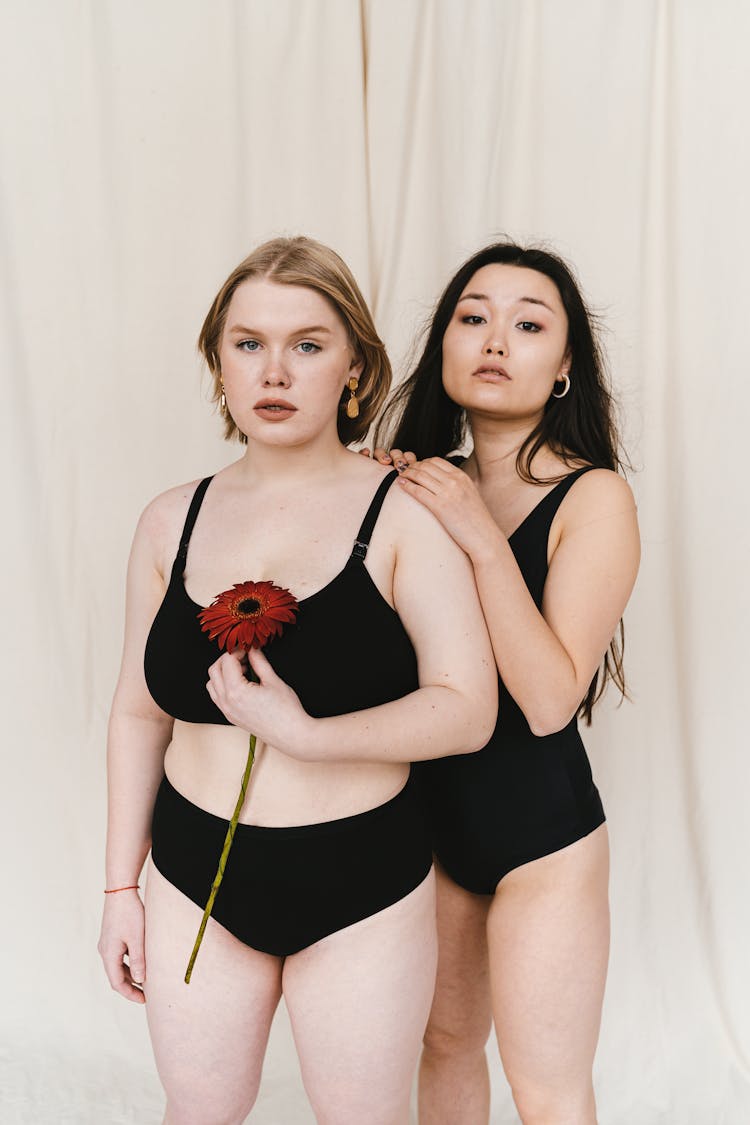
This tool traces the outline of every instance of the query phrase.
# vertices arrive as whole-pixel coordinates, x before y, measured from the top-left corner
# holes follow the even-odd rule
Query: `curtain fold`
[[[0,320],[6,726],[3,817],[5,985],[0,1023],[0,1117],[7,1122],[158,1122],[162,1105],[142,1015],[110,994],[96,956],[104,830],[105,721],[118,668],[127,549],[139,511],[157,491],[210,472],[239,454],[223,442],[194,346],[203,315],[224,275],[259,241],[280,233],[308,233],[334,246],[351,264],[402,376],[412,344],[448,277],[463,258],[501,234],[549,245],[574,262],[590,302],[601,316],[634,473],[645,544],[641,576],[627,620],[626,666],[634,703],[608,699],[586,740],[607,808],[612,844],[613,950],[596,1076],[601,1118],[610,1125],[741,1125],[750,1115],[750,978],[742,938],[750,929],[746,881],[748,773],[744,711],[749,540],[742,423],[748,408],[745,311],[750,222],[742,188],[750,170],[748,40],[750,9],[740,0],[585,0],[566,6],[546,0],[174,0],[8,0],[0,9]],[[311,1122],[284,1013],[274,1029],[256,1121]],[[492,1044],[493,1125],[516,1121]]]

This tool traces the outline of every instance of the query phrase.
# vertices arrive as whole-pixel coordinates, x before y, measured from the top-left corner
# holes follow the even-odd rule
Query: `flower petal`
[[[234,584],[232,588],[217,595],[209,606],[201,610],[197,615],[202,629],[207,632],[210,640],[216,640],[220,648],[231,650],[238,646],[246,648],[264,646],[270,638],[280,635],[284,624],[293,623],[298,609],[297,599],[289,591],[266,580],[258,582],[248,581]],[[257,603],[258,608],[251,613],[242,612],[238,606],[251,600]]]

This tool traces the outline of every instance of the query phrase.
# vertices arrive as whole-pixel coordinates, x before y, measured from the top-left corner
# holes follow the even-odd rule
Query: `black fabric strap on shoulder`
[[[597,466],[591,465],[586,465],[568,474],[553,487],[542,499],[530,515],[534,516],[534,512],[538,511],[540,516],[552,510],[553,514],[557,511],[563,500],[575,482],[583,475]]]
[[[587,472],[597,467],[594,465],[585,465],[574,471],[561,480],[553,491],[559,490],[559,494],[564,497],[577,479]]]
[[[356,538],[350,558],[354,559],[365,560],[371,536],[386,495],[396,477],[400,474],[395,469],[383,479],[376,492],[366,513]]]
[[[210,476],[200,481],[194,493],[189,506],[178,549],[173,566],[173,573],[179,567],[181,573],[184,568],[186,562],[188,546],[195,523],[207,489],[214,476]]]

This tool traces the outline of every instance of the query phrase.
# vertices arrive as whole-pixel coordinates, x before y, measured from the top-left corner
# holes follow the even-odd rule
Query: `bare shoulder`
[[[398,484],[398,479],[394,477],[383,500],[382,512],[377,525],[386,524],[394,538],[405,531],[410,534],[419,533],[419,529],[434,525],[440,527],[438,521],[421,505],[406,493]],[[352,480],[367,481],[366,487],[374,495],[381,483],[395,472],[393,466],[381,464],[375,460],[352,453],[349,467]]]
[[[465,557],[463,552],[433,513],[406,492],[395,480],[386,497],[388,522],[393,531],[394,538],[399,549],[417,550],[419,553],[434,559],[437,551],[439,557],[456,555]]]
[[[609,469],[597,468],[584,473],[572,486],[563,501],[558,512],[559,522],[563,528],[574,527],[598,519],[621,514],[636,512],[636,504],[631,488],[625,479],[617,473]]]
[[[134,539],[134,549],[149,553],[159,569],[163,571],[168,553],[175,553],[190,502],[200,481],[195,480],[173,487],[158,495],[148,503],[139,517]]]

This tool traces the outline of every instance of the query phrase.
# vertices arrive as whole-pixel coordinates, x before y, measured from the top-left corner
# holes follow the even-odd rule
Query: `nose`
[[[281,386],[288,387],[290,384],[290,380],[281,357],[270,355],[265,366],[263,382],[265,386]]]
[[[502,343],[495,339],[487,341],[484,347],[484,354],[489,355],[495,355],[502,356],[506,355],[506,351]]]

